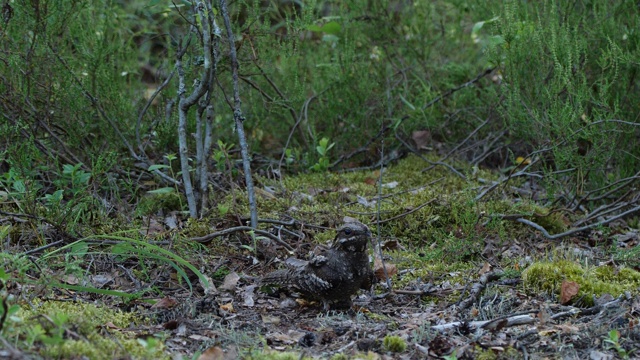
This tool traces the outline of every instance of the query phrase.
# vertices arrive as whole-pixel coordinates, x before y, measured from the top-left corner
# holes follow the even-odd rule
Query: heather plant
[[[566,191],[564,201],[578,207],[582,201],[595,199],[619,180],[632,177],[637,172],[639,155],[637,144],[637,104],[639,100],[637,73],[637,60],[640,47],[639,22],[634,1],[623,1],[614,3],[586,2],[567,4],[551,1],[544,1],[534,7],[520,2],[508,2],[492,25],[500,40],[487,51],[488,56],[500,69],[502,78],[501,93],[504,101],[500,109],[505,124],[514,139],[524,145],[514,149],[522,156],[529,155],[534,170],[545,174],[545,184],[552,199]],[[618,188],[612,194],[621,194],[624,189]]]

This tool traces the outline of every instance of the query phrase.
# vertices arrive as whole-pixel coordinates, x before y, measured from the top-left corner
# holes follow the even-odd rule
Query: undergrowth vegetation
[[[167,350],[153,337],[127,341],[124,328],[158,320],[125,316],[111,306],[135,312],[172,294],[209,295],[243,269],[251,278],[276,265],[280,258],[311,251],[311,244],[326,244],[345,215],[376,227],[383,248],[397,268],[407,270],[394,279],[396,287],[420,289],[429,278],[460,286],[477,274],[477,266],[502,268],[503,276],[523,277],[523,292],[558,297],[564,280],[580,284],[579,305],[589,305],[605,294],[620,296],[637,290],[640,249],[637,245],[640,149],[637,145],[640,95],[640,18],[635,1],[403,1],[399,0],[291,1],[238,0],[229,3],[230,27],[225,28],[226,1],[164,0],[4,1],[0,21],[0,256],[0,338],[25,351],[59,359],[74,355],[155,357]],[[226,345],[242,334],[247,358],[300,356],[287,353],[262,353],[268,342],[250,337],[251,331],[230,326],[214,334]],[[576,249],[553,250],[542,238],[584,240],[619,268],[574,255]],[[89,301],[107,301],[111,307],[69,309],[34,299],[75,298],[79,294]],[[408,352],[406,338],[386,334],[379,348],[392,353]],[[192,109],[182,106],[185,97],[201,87],[204,78],[209,87]],[[629,357],[616,332],[608,332],[608,348]],[[101,342],[98,328],[116,327],[121,338]],[[247,227],[253,204],[258,210],[260,228]],[[424,306],[440,300],[426,292],[415,302]],[[452,302],[467,291],[456,288],[443,297]],[[250,163],[243,159],[242,129],[246,134]],[[198,185],[192,198],[187,179]],[[256,181],[255,202],[249,184]],[[76,310],[93,318],[81,320]]]
[[[528,172],[541,175],[548,201],[560,200],[573,208],[599,206],[607,198],[600,195],[625,178],[630,183],[637,167],[636,130],[638,22],[633,1],[605,5],[594,1],[565,6],[548,1],[535,5],[517,2],[472,4],[464,1],[414,2],[356,0],[347,2],[316,1],[288,4],[239,1],[231,8],[249,140],[252,151],[275,158],[277,164],[255,164],[290,172],[370,165],[412,150],[415,131],[427,131],[427,141],[416,145],[426,149],[441,149],[465,142],[454,154],[475,164],[505,168],[523,158]],[[163,82],[172,74],[177,43],[187,34],[190,3],[93,1],[43,4],[9,3],[3,27],[2,104],[4,114],[2,163],[5,170],[2,181],[8,195],[29,198],[20,204],[37,214],[37,203],[78,209],[55,222],[73,228],[83,215],[114,211],[114,207],[132,208],[146,191],[177,186],[140,170],[157,169],[176,180],[181,166],[167,159],[179,152],[174,112],[177,81]],[[237,151],[232,112],[224,110],[230,97],[227,90],[212,100],[217,112],[213,120],[217,169],[235,179]],[[191,83],[202,65],[202,55],[189,50],[183,63]],[[220,88],[230,89],[226,54],[218,64]],[[192,113],[186,131],[196,131]],[[102,204],[86,199],[96,194],[103,198]],[[150,95],[161,86],[162,90],[151,100]],[[481,76],[486,69],[496,69],[489,75]],[[449,93],[476,78],[469,86]],[[385,138],[385,149],[377,140]]]

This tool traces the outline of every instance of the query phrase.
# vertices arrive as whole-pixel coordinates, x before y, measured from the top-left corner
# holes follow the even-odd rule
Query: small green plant
[[[57,185],[60,189],[66,185],[70,188],[71,193],[74,197],[83,192],[86,191],[90,179],[92,174],[82,169],[83,163],[79,163],[74,165],[68,164],[64,164],[61,178]]]
[[[311,170],[323,172],[323,171],[327,171],[330,165],[329,162],[328,151],[336,144],[334,143],[329,144],[329,138],[323,137],[319,142],[317,146],[316,145],[316,150],[320,157],[314,165],[310,167]]]
[[[296,155],[292,149],[289,148],[285,150],[285,154],[284,159],[287,166],[289,166],[293,164],[296,160]]]
[[[140,345],[145,349],[148,354],[148,355],[152,356],[158,353],[159,350],[161,350],[162,346],[159,340],[159,339],[150,336],[144,339],[140,338],[136,339]]]
[[[220,203],[218,205],[217,203],[218,212],[220,217],[224,217],[228,212],[230,209],[229,205]]]
[[[617,352],[619,357],[623,359],[629,359],[632,351],[628,351],[622,347],[621,342],[620,336],[620,332],[614,329],[608,332],[608,338],[604,339],[605,345],[607,349],[613,349]]]
[[[38,338],[43,344],[48,345],[55,345],[63,343],[65,341],[63,337],[66,330],[66,325],[69,320],[69,316],[67,314],[60,312],[56,313],[49,317],[53,323],[54,327],[45,333],[40,333]]]
[[[386,336],[383,340],[383,345],[386,350],[392,352],[397,353],[405,351],[407,347],[405,340],[398,336]]]
[[[415,329],[412,333],[412,341],[416,342],[417,343],[423,343],[427,341],[429,341],[434,337],[433,330],[431,330],[430,326],[426,324],[422,324],[422,325]]]
[[[178,195],[180,192],[179,186],[176,182],[173,187],[164,187],[148,191],[147,194],[158,195],[169,195],[168,197],[159,197],[160,202],[173,202],[170,200],[177,199],[179,204],[179,209],[183,209],[182,198]],[[171,178],[175,178],[179,176],[180,172],[174,173],[171,163],[178,158],[175,154],[167,154],[163,156],[169,163],[169,165],[163,164],[157,164],[151,165],[148,169],[148,171],[155,171],[164,169],[168,169],[170,173]],[[156,208],[153,206],[148,206],[151,208]],[[170,195],[175,195],[175,198],[172,196]]]
[[[53,182],[58,189],[49,194],[45,194],[38,200],[44,201],[46,216],[54,221],[62,223],[71,222],[69,228],[73,228],[74,225],[81,222],[85,219],[89,219],[93,218],[94,213],[91,211],[96,209],[95,202],[88,191],[90,184],[92,173],[84,170],[82,162],[74,165],[66,164],[62,165],[62,171]]]
[[[167,154],[163,156],[169,163],[169,165],[163,164],[157,164],[151,165],[147,170],[151,172],[157,170],[168,169],[172,178],[176,178],[179,174],[174,173],[172,166],[170,164],[178,157],[174,154]],[[162,188],[147,192],[149,193],[165,193],[173,191],[173,190],[178,191],[178,184],[174,188],[168,187],[170,188]]]
[[[230,272],[230,271],[226,266],[222,266],[219,268],[213,273],[212,278],[216,280],[222,281]]]
[[[257,247],[258,241],[267,240],[268,240],[266,237],[262,236],[256,236],[254,231],[253,230],[248,232],[252,239],[252,245],[246,245],[244,244],[240,247],[248,250],[256,255],[257,253]]]
[[[219,148],[214,150],[212,156],[214,161],[216,165],[216,169],[221,172],[223,172],[227,166],[227,162],[229,157],[228,155],[230,151],[234,146],[234,144],[226,144],[221,140],[216,141]]]
[[[2,184],[5,190],[5,196],[18,200],[22,199],[27,191],[26,187],[25,182],[15,170],[14,168],[10,168],[8,171],[0,175],[0,184]]]
[[[347,360],[350,358],[347,355],[340,353],[336,354],[334,354],[331,358],[331,360]]]

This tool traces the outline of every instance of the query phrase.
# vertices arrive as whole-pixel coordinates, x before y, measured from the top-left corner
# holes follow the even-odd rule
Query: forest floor
[[[639,246],[638,230],[631,219],[623,219],[553,240],[545,239],[538,230],[513,219],[526,218],[553,233],[570,231],[575,214],[553,213],[531,200],[545,191],[524,180],[496,186],[504,177],[498,174],[472,168],[461,177],[444,168],[431,168],[414,155],[385,170],[330,174],[303,175],[277,181],[259,178],[260,229],[278,237],[278,241],[233,230],[246,222],[246,204],[241,193],[226,193],[215,216],[189,222],[180,212],[149,216],[130,224],[144,240],[112,235],[106,240],[84,239],[50,253],[29,255],[42,272],[19,279],[19,258],[3,273],[8,302],[20,304],[3,320],[1,357],[113,358],[284,359],[315,358],[350,359],[593,359],[640,358],[640,276],[637,258],[627,256]],[[306,301],[286,289],[260,287],[259,277],[279,267],[287,257],[305,258],[315,246],[329,242],[346,216],[368,224],[374,236],[369,252],[379,281],[371,291],[359,291],[350,310],[324,310],[321,304]],[[69,271],[74,263],[80,271]]]

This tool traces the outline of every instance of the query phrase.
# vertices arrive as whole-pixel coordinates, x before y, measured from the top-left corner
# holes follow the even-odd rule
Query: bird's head
[[[359,222],[348,222],[339,228],[334,242],[333,247],[352,252],[362,252],[366,251],[367,245],[371,236],[371,232],[367,226]]]

